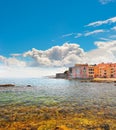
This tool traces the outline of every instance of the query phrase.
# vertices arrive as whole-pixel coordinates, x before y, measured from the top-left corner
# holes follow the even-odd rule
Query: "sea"
[[[44,104],[48,102],[48,105],[51,100],[51,103],[70,102],[71,103],[72,102],[89,107],[98,106],[98,107],[103,106],[109,107],[116,110],[116,87],[114,83],[100,83],[86,82],[82,82],[78,80],[57,79],[53,78],[45,77],[38,78],[1,78],[0,80],[0,84],[13,84],[16,86],[14,87],[0,87],[0,106],[8,104],[16,103],[33,104]]]
[[[39,77],[37,78],[1,78],[0,81],[0,130],[54,130],[58,129],[69,130],[104,130],[116,130],[116,83],[108,83],[86,82],[82,82],[79,80],[57,79],[50,77]],[[1,84],[14,84],[15,86],[2,87]]]

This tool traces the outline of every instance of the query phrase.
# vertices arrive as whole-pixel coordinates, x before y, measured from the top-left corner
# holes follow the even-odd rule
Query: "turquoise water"
[[[73,105],[77,105],[91,107],[106,107],[113,110],[116,110],[116,85],[115,87],[114,83],[102,83],[80,82],[76,80],[55,79],[50,78],[43,77],[45,78],[37,78],[13,79],[0,79],[0,84],[6,84],[8,83],[17,85],[14,87],[0,87],[0,106],[16,104],[23,104],[28,105],[32,104],[41,105],[47,105],[49,106],[59,104],[65,102],[67,102]],[[27,87],[27,85],[31,85],[31,87]]]

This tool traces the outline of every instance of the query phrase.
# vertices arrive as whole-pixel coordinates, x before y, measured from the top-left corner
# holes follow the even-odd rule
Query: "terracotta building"
[[[111,77],[116,78],[116,63],[112,63],[114,64],[110,64],[110,69]]]
[[[94,67],[94,77],[97,78],[116,78],[116,63],[101,63],[97,65]]]

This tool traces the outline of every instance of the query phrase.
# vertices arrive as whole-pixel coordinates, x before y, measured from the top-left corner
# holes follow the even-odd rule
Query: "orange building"
[[[116,78],[116,63],[112,63],[111,65],[110,63],[110,71],[111,77]]]
[[[94,78],[94,67],[97,65],[89,65],[88,68],[88,77],[90,78]]]
[[[95,66],[94,67],[94,77],[97,78],[116,78],[116,63],[101,63]]]

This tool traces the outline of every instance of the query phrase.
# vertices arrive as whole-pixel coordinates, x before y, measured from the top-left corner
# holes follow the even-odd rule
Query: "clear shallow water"
[[[89,107],[106,107],[113,110],[116,110],[116,86],[114,86],[114,83],[101,83],[81,82],[74,80],[57,79],[47,78],[43,77],[45,78],[37,78],[17,79],[0,79],[0,84],[8,84],[6,83],[14,84],[17,86],[15,87],[9,87],[3,88],[5,87],[0,87],[0,106],[14,104],[23,104],[28,105],[32,104],[41,105],[47,105],[49,106],[58,104],[62,103],[67,102],[73,105],[77,105]],[[27,85],[31,85],[31,87],[27,87]]]
[[[43,77],[45,78],[38,78],[16,79],[0,79],[0,84],[15,84],[15,87],[0,87],[0,129],[14,129],[19,130],[26,129],[51,130],[55,130],[56,126],[64,125],[69,128],[72,128],[72,130],[78,130],[84,129],[82,130],[94,129],[92,130],[101,129],[108,129],[115,130],[116,128],[116,86],[112,83],[100,83],[84,82],[80,82],[75,80],[55,79],[49,78]],[[27,87],[27,85],[31,85],[31,87]]]

